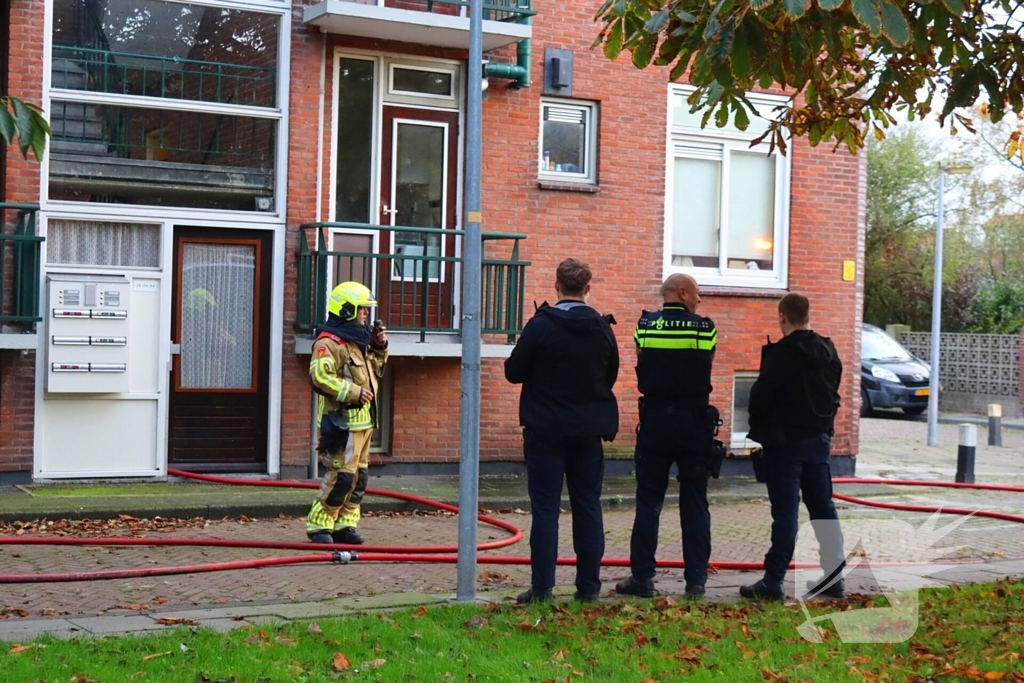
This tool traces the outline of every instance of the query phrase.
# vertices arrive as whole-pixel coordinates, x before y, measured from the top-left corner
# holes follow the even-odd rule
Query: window
[[[734,374],[733,393],[733,407],[731,423],[731,447],[735,449],[745,449],[755,447],[755,443],[746,439],[746,435],[749,430],[749,405],[751,389],[758,377],[758,373],[742,372]]]
[[[539,179],[557,182],[596,183],[596,170],[597,108],[595,103],[561,100],[541,100],[541,129],[539,153]]]
[[[667,215],[666,226],[666,272],[687,272],[698,276],[702,284],[745,287],[786,286],[790,161],[776,151],[770,155],[767,142],[751,148],[750,142],[768,128],[765,118],[753,118],[746,132],[731,127],[700,129],[701,114],[690,114],[686,99],[692,88],[672,86],[672,123],[669,142]],[[771,107],[782,102],[780,97],[753,95],[749,97],[763,116],[771,116]]]
[[[51,219],[47,226],[46,256],[47,264],[97,266],[113,266],[135,268],[160,268],[160,247],[161,225],[155,224],[101,222],[57,219]]]

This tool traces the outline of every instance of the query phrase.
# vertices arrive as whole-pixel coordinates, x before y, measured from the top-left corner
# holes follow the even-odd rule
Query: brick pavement
[[[42,628],[59,629],[71,618],[140,614],[123,606],[149,605],[149,614],[184,614],[183,610],[206,609],[214,627],[229,627],[231,618],[265,618],[268,614],[286,618],[342,602],[354,607],[445,599],[455,591],[455,565],[355,564],[344,566],[312,565],[88,583],[0,585],[0,606],[27,610],[27,620],[10,611],[0,623],[0,634],[13,633],[17,623],[40,623]],[[214,562],[295,554],[291,552],[218,548],[73,548],[0,546],[0,573],[35,573]],[[857,473],[865,477],[879,474],[952,480],[956,449],[956,425],[940,425],[940,448],[923,447],[925,424],[883,419],[864,420],[864,442]],[[951,557],[961,561],[985,562],[952,567],[938,578],[947,582],[989,581],[1006,574],[1024,574],[1024,538],[1024,525],[973,517],[948,538],[945,544],[959,547]],[[714,560],[758,562],[768,545],[770,516],[766,500],[712,505]],[[360,528],[368,539],[390,544],[454,544],[457,540],[457,518],[449,515],[367,516]],[[301,518],[210,522],[205,528],[179,530],[162,536],[294,541],[305,538]],[[1008,493],[906,488],[887,499],[902,502],[993,509],[1024,515],[1024,496]],[[978,448],[978,480],[1017,483],[1024,477],[1024,433],[1004,433],[1004,449]],[[488,565],[480,570],[481,595],[506,597],[529,583],[529,567]],[[633,512],[629,509],[613,508],[606,511],[607,557],[626,557]],[[929,515],[890,511],[840,504],[841,515],[850,525],[863,520],[901,519],[917,528]],[[666,507],[662,518],[660,558],[681,559],[678,507]],[[737,586],[755,579],[755,574],[724,571],[711,576],[708,586],[711,599],[735,599]],[[669,594],[682,592],[682,571],[660,571],[657,586]],[[900,559],[903,549],[882,534],[869,540],[890,559]],[[560,523],[562,555],[571,555],[570,517],[564,514]],[[850,583],[853,590],[869,593],[880,589],[870,576],[855,576]],[[612,567],[601,574],[607,591],[629,571]],[[557,581],[570,593],[574,569],[558,568]],[[504,532],[482,525],[478,538],[482,541],[504,537]],[[528,531],[530,515],[512,514],[501,516]],[[526,540],[518,545],[491,554],[528,555]],[[116,623],[100,622],[100,628],[116,630]]]

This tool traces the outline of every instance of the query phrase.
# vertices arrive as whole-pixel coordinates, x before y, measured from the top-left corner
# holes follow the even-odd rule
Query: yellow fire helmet
[[[352,281],[347,281],[336,286],[331,293],[328,304],[328,312],[334,314],[347,321],[354,320],[359,307],[370,306],[376,306],[377,302],[369,288],[360,283]]]

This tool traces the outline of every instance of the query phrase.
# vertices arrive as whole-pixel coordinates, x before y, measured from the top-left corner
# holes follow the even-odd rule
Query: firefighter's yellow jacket
[[[376,405],[380,376],[388,357],[388,349],[362,348],[357,344],[325,331],[320,334],[313,344],[310,368],[310,380],[318,393],[318,425],[325,414],[344,406],[349,431],[360,431],[375,428],[377,413]],[[364,405],[360,404],[359,399],[362,387],[368,389],[374,394],[374,400]]]

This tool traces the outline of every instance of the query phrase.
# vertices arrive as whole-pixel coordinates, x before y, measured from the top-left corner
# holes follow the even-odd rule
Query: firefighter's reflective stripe
[[[317,393],[317,411],[316,428],[318,432],[320,428],[324,412],[325,406],[325,400],[323,396]]]
[[[333,530],[339,530],[346,527],[356,527],[361,519],[361,509],[357,507],[352,510],[340,516],[334,524]]]
[[[360,431],[372,428],[373,424],[370,403],[366,403],[355,407],[348,408],[346,413],[349,431]],[[343,376],[349,383],[354,381],[350,368],[347,364],[343,369]]]
[[[329,531],[334,529],[336,522],[334,516],[326,512],[323,508],[319,500],[315,500],[307,517],[307,523],[306,525],[307,533],[313,533],[324,530]]]
[[[344,401],[349,391],[351,384],[350,380],[337,376],[334,361],[329,354],[321,357],[314,357],[311,363],[314,379],[319,386],[336,397],[338,401]]]

